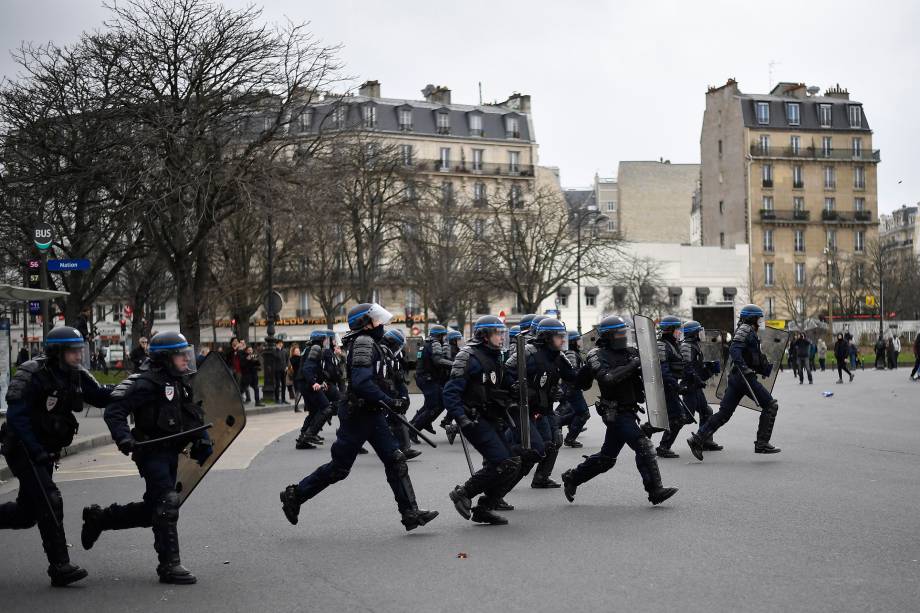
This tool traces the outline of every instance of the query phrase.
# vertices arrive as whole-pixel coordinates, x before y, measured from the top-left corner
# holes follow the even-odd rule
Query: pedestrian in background
[[[243,388],[246,394],[246,402],[249,402],[249,388],[253,388],[255,403],[256,407],[264,406],[260,399],[259,382],[259,372],[261,365],[259,358],[255,353],[252,346],[244,348],[244,357],[241,361]]]
[[[275,341],[274,354],[273,393],[276,403],[282,403],[286,402],[286,379],[289,360],[289,356],[282,340]]]
[[[301,411],[298,407],[301,398],[299,393],[295,391],[294,380],[297,372],[299,371],[301,358],[301,351],[298,343],[294,343],[291,348],[289,358],[289,362],[286,376],[286,380],[289,397],[294,401],[294,413]]]
[[[913,349],[915,360],[913,368],[910,374],[910,380],[920,380],[920,333],[917,333],[913,345]]]
[[[901,351],[901,343],[900,338],[896,333],[892,338],[892,354],[893,352],[892,368],[895,369],[898,367],[899,355]]]
[[[878,339],[875,345],[875,355],[876,353],[875,368],[878,369],[884,369],[886,361],[885,359],[886,345],[885,341],[882,335],[879,335]]]
[[[856,344],[854,340],[851,339],[848,341],[849,345],[848,350],[849,354],[850,366],[851,369],[855,370],[857,365],[857,356],[858,352]]]
[[[849,351],[849,343],[844,338],[844,334],[838,334],[834,348],[834,352],[838,376],[838,384],[843,384],[842,373],[847,372],[851,383],[853,380],[854,376],[848,367]]]
[[[800,333],[794,342],[792,352],[795,357],[795,371],[800,382],[800,385],[804,383],[804,379],[806,372],[808,378],[809,384],[813,384],[813,378],[810,363],[811,342],[807,338],[804,333]]]
[[[818,341],[817,346],[818,361],[820,365],[820,370],[824,372],[826,368],[826,362],[827,346],[822,336]]]
[[[886,351],[887,365],[890,370],[896,368],[896,365],[894,347],[893,337],[889,337],[886,343]]]

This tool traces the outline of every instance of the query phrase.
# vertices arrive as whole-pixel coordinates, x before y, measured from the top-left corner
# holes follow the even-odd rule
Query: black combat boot
[[[570,503],[574,502],[575,495],[578,485],[574,479],[574,469],[566,470],[560,475],[563,483],[563,492],[565,497]]]
[[[702,449],[705,451],[720,451],[724,449],[721,445],[717,443],[710,438],[708,438],[703,442]]]
[[[564,445],[568,447],[575,448],[582,448],[583,444],[577,440],[578,432],[573,433],[570,429],[564,440]]]
[[[473,522],[490,525],[507,525],[509,520],[493,512],[492,510],[482,503],[482,496],[479,502],[472,510],[471,519]]]
[[[754,447],[755,453],[764,454],[773,454],[778,453],[782,450],[771,445],[770,440],[776,417],[778,410],[778,405],[774,399],[770,404],[762,408],[758,426],[757,435]]]
[[[88,571],[70,562],[67,543],[62,530],[50,539],[43,544],[49,563],[47,571],[53,587],[63,587],[80,580],[88,576]]]
[[[160,583],[182,585],[189,585],[197,582],[197,578],[180,563],[177,524],[173,521],[161,522],[156,522],[154,526],[155,549],[158,554],[159,563],[156,570]]]
[[[551,443],[545,445],[545,454],[538,464],[535,470],[531,485],[532,488],[543,489],[560,488],[561,484],[555,481],[550,478],[558,453],[558,449],[555,444]]]
[[[658,457],[670,459],[681,457],[669,448],[658,446],[655,451]]]
[[[282,509],[285,516],[292,525],[296,525],[298,522],[299,511],[303,501],[297,491],[297,485],[289,485],[280,494],[280,498],[282,505]]]
[[[295,444],[295,449],[302,450],[312,449],[316,449],[316,446],[309,441],[307,433],[301,432],[300,436],[296,439]]]
[[[405,455],[407,459],[412,459],[419,456],[423,453],[413,448],[409,447],[402,450],[403,454]]]
[[[693,433],[690,438],[687,439],[687,443],[690,448],[692,453],[697,460],[703,461],[703,452],[705,439],[697,433]]]
[[[81,543],[85,550],[91,549],[104,530],[119,530],[151,526],[151,514],[146,504],[141,501],[124,505],[113,504],[103,510],[98,504],[83,508],[83,525],[81,533]]]
[[[650,442],[647,442],[636,456],[636,464],[642,478],[644,487],[648,495],[649,501],[654,505],[658,505],[677,493],[678,488],[666,488],[662,486],[661,477],[656,457]]]
[[[502,498],[498,498],[492,506],[494,510],[503,511],[512,511],[516,508]]]
[[[410,531],[420,526],[424,526],[440,514],[436,511],[434,511],[414,508],[401,512],[402,517],[401,522],[404,526],[406,531]]]
[[[456,510],[464,519],[469,520],[471,516],[472,501],[463,486],[458,485],[449,493],[449,497],[453,503]]]

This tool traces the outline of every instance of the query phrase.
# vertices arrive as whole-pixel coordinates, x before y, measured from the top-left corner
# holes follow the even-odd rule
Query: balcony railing
[[[867,210],[859,211],[848,211],[824,210],[822,213],[822,221],[838,223],[874,223],[873,219],[872,212]]]
[[[810,213],[806,210],[787,210],[765,209],[760,209],[760,220],[768,222],[797,222],[806,223],[810,218]]]
[[[753,143],[750,148],[750,155],[755,158],[784,158],[853,161],[880,162],[880,150],[865,150],[855,151],[851,149],[834,148],[827,150],[817,147],[800,147],[796,149],[791,147],[763,147],[758,143]]]
[[[452,173],[492,176],[517,177],[534,177],[534,165],[518,164],[483,163],[475,164],[470,161],[452,162],[445,162],[441,160],[434,159],[432,160],[416,160],[415,168],[420,171],[434,171]]]

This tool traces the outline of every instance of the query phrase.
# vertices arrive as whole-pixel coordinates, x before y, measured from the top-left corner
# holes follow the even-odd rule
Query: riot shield
[[[524,449],[531,449],[530,432],[530,413],[528,405],[528,389],[527,368],[526,347],[527,339],[524,334],[520,334],[515,338],[517,369],[517,380],[519,391],[519,396],[518,400],[519,404],[518,425],[520,431],[521,443]]]
[[[669,430],[669,424],[666,401],[663,384],[663,378],[660,363],[654,321],[642,315],[635,315],[633,319],[636,338],[636,343],[640,357],[648,417],[650,423],[653,427],[664,430]]]
[[[419,336],[411,336],[406,338],[405,345],[403,351],[406,361],[407,371],[406,375],[407,381],[407,387],[410,394],[422,394],[415,380],[414,373],[408,372],[416,369],[418,354],[421,349],[424,342],[424,338]]]
[[[599,334],[596,326],[589,331],[582,335],[581,340],[582,353],[585,357],[596,345]],[[593,382],[591,388],[582,393],[589,407],[594,405],[600,398],[599,387]]]
[[[725,369],[726,360],[723,354],[723,340],[726,336],[724,331],[716,330],[706,330],[706,337],[700,340],[700,346],[704,361],[707,362],[719,361],[721,369]],[[717,392],[721,376],[721,370],[720,373],[709,378],[706,382],[706,386],[703,390],[708,404],[719,404],[719,398]]]
[[[245,427],[246,417],[240,394],[232,373],[222,358],[217,353],[210,353],[201,363],[192,379],[193,395],[195,402],[199,402],[204,412],[204,422],[214,424],[208,431],[213,447],[213,453],[202,466],[183,453],[179,457],[176,488],[180,498],[181,506],[210,469]]]
[[[758,331],[762,352],[766,358],[773,366],[770,376],[766,377],[758,376],[758,380],[771,394],[777,377],[782,358],[789,342],[790,332],[770,327]],[[734,368],[729,357],[723,367],[723,369],[716,394],[719,399],[723,398],[728,385],[728,379]],[[740,402],[741,406],[760,412],[761,408],[755,400],[746,394]]]

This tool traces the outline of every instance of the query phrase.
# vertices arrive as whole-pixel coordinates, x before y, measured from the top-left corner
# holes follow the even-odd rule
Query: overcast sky
[[[706,88],[735,77],[743,92],[764,93],[770,88],[770,62],[775,62],[772,81],[801,81],[824,89],[837,83],[850,90],[851,98],[862,102],[881,156],[878,195],[882,213],[920,200],[920,113],[917,109],[920,98],[920,2],[866,0],[738,2],[734,1],[539,1],[513,2],[468,0],[464,2],[267,0],[262,3],[266,20],[310,21],[315,34],[326,42],[343,44],[342,58],[356,83],[368,79],[380,80],[384,97],[417,98],[427,82],[448,86],[456,103],[477,103],[481,81],[484,101],[501,100],[514,91],[530,94],[541,165],[559,166],[564,187],[589,185],[595,173],[613,177],[619,160],[669,159],[674,162],[699,162],[699,138]],[[107,13],[100,0],[0,0],[0,75],[16,74],[8,52],[23,40],[70,42],[83,30],[97,28]],[[227,0],[226,5],[241,6],[247,2]]]

